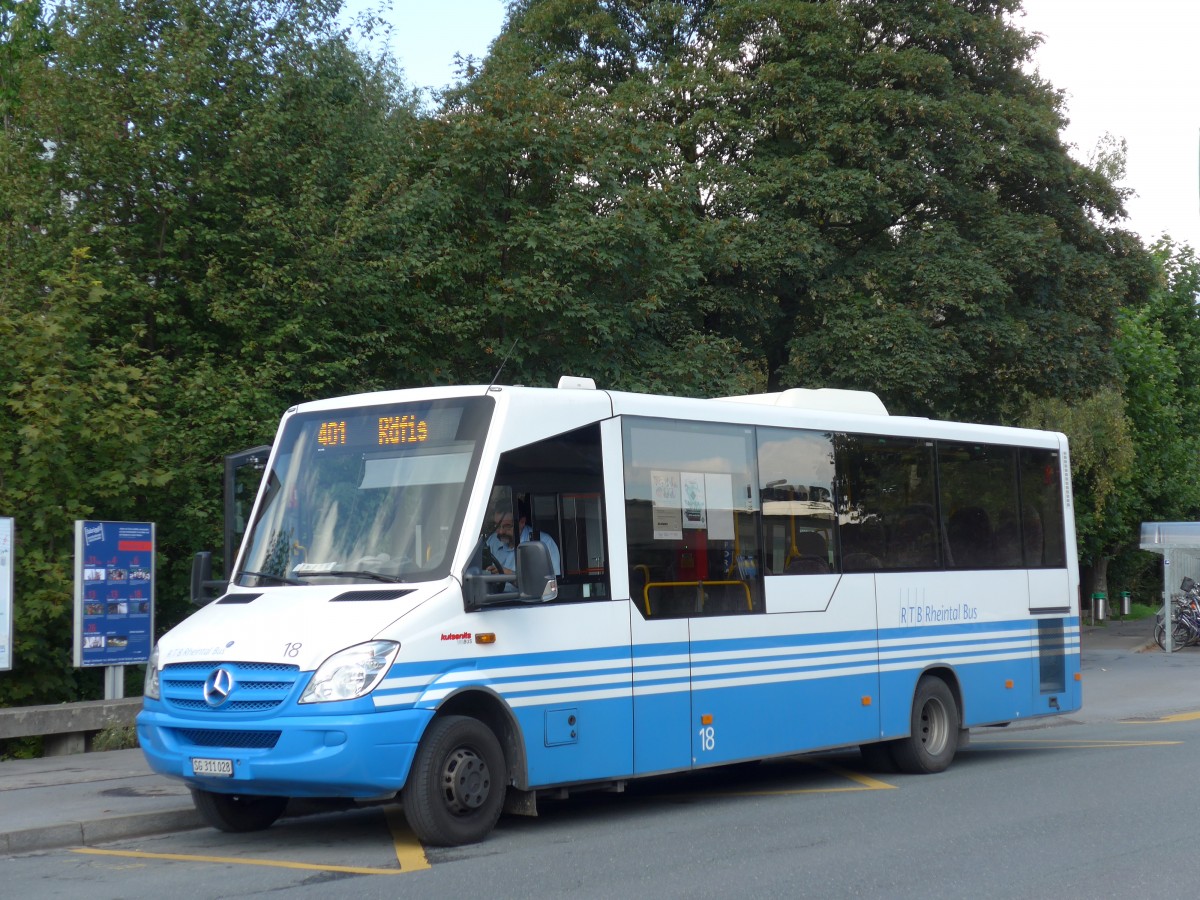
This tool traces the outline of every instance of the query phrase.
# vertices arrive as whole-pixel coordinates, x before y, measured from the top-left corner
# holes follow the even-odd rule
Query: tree
[[[269,440],[282,411],[301,398],[394,385],[423,371],[402,335],[413,325],[394,276],[399,204],[415,135],[416,106],[390,61],[363,57],[338,22],[339,1],[297,4],[240,0],[82,0],[49,10],[40,43],[23,45],[5,132],[0,137],[0,170],[18,176],[0,185],[0,241],[4,312],[20,351],[0,364],[10,402],[0,413],[5,485],[43,486],[63,510],[56,516],[17,515],[21,581],[16,626],[19,635],[43,634],[48,646],[69,647],[61,613],[69,598],[70,521],[78,514],[159,522],[159,626],[169,626],[185,612],[184,587],[192,551],[219,544],[222,454]],[[97,393],[59,404],[78,424],[34,429],[36,385],[57,386],[69,360],[73,379],[93,370]],[[69,698],[69,684],[49,678],[21,684],[0,675],[0,697],[11,688],[26,702]],[[94,444],[93,420],[126,427],[137,444]],[[81,478],[30,479],[21,467],[51,462]],[[40,632],[31,623],[52,604],[57,617]]]
[[[1104,577],[1109,556],[1116,564],[1123,586],[1133,586],[1140,568],[1153,570],[1153,595],[1162,588],[1157,555],[1151,560],[1137,548],[1140,522],[1200,519],[1200,452],[1191,433],[1191,424],[1200,418],[1200,386],[1193,374],[1200,363],[1200,314],[1196,308],[1200,293],[1200,266],[1191,247],[1163,238],[1152,247],[1162,280],[1145,307],[1122,314],[1120,336],[1115,347],[1124,378],[1125,408],[1131,422],[1138,457],[1128,493],[1137,500],[1129,515],[1112,528],[1111,541],[1097,557],[1097,590],[1108,590]]]
[[[685,155],[693,125],[671,112],[698,57],[693,39],[698,24],[690,4],[615,4],[563,1],[513,4],[507,25],[481,68],[445,97],[441,113],[427,124],[430,156],[410,194],[413,242],[404,250],[414,298],[446,311],[434,341],[447,349],[437,380],[490,380],[511,348],[505,379],[550,384],[562,373],[590,374],[606,386],[703,394],[746,391],[762,378],[738,338],[707,321],[719,305],[705,283],[706,260],[719,250],[720,234],[699,208],[702,185]]]
[[[1154,275],[1138,240],[1116,227],[1123,198],[1103,160],[1094,168],[1073,161],[1061,141],[1061,94],[1021,68],[1036,42],[1009,23],[1018,2],[795,2],[791,0],[526,0],[515,4],[489,58],[447,99],[430,144],[445,148],[429,165],[419,208],[432,225],[421,290],[456,311],[446,343],[473,350],[482,378],[513,335],[520,375],[543,381],[575,364],[619,384],[645,386],[646,378],[622,364],[631,353],[679,378],[678,391],[697,392],[804,384],[874,388],[898,411],[1013,422],[1027,396],[1084,397],[1096,383],[1118,379],[1111,352],[1116,309],[1143,300]],[[561,351],[563,333],[584,337]]]
[[[1152,270],[1135,237],[1112,226],[1121,214],[1121,193],[1098,172],[1073,161],[1058,136],[1063,123],[1060,94],[1021,68],[1036,40],[1009,24],[1014,2],[735,2],[724,3],[719,48],[740,77],[729,81],[724,103],[738,110],[737,144],[748,149],[719,190],[727,214],[745,219],[743,259],[764,291],[778,299],[773,331],[782,339],[763,345],[773,378],[780,382],[872,387],[897,411],[1011,422],[1025,396],[1083,397],[1097,381],[1116,380],[1110,348],[1118,306],[1140,302],[1151,284]]]
[[[1200,455],[1186,425],[1200,414],[1200,393],[1189,371],[1198,360],[1196,343],[1200,338],[1200,319],[1196,306],[1200,269],[1191,250],[1163,240],[1154,249],[1162,280],[1145,305],[1119,312],[1113,352],[1121,375],[1119,390],[1109,387],[1078,403],[1044,399],[1032,402],[1026,424],[1065,431],[1070,439],[1078,537],[1085,592],[1108,591],[1109,560],[1136,552],[1141,521],[1191,519],[1200,511]]]
[[[6,301],[0,317],[0,335],[7,350],[0,368],[4,387],[0,397],[0,508],[17,516],[15,585],[14,670],[0,682],[0,704],[46,702],[96,690],[71,665],[72,584],[75,520],[93,518],[136,518],[150,495],[170,477],[154,453],[159,424],[155,406],[154,363],[129,335],[119,346],[104,339],[108,298],[86,249],[78,249],[64,274],[48,274],[42,305],[31,309],[13,309]]]

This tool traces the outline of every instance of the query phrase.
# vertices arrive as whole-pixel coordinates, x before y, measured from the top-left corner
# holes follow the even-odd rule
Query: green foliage
[[[1057,92],[1022,69],[1034,41],[1007,23],[1016,3],[802,3],[749,0],[720,4],[718,47],[736,76],[723,80],[720,107],[738,110],[726,143],[743,149],[718,192],[724,211],[748,222],[737,257],[778,305],[770,341],[763,340],[772,378],[782,383],[872,387],[897,411],[987,420],[1016,418],[1022,396],[1078,398],[1117,376],[1109,350],[1116,308],[1145,296],[1152,272],[1132,237],[1110,227],[1120,211],[1120,193],[1098,173],[1072,161],[1057,133],[1063,122]],[[1117,264],[1126,254],[1141,263]]]
[[[1136,447],[1130,422],[1126,415],[1124,398],[1117,389],[1104,389],[1081,401],[1072,403],[1056,398],[1031,400],[1023,426],[1064,432],[1069,439],[1077,532],[1083,559],[1088,559],[1100,552],[1112,539],[1111,532],[1122,520],[1132,498],[1126,489],[1134,476],[1136,461]]]
[[[1123,578],[1139,581],[1146,562],[1136,548],[1140,521],[1192,519],[1200,512],[1200,452],[1188,426],[1200,416],[1200,392],[1192,373],[1199,362],[1200,320],[1196,306],[1200,268],[1191,249],[1163,242],[1154,249],[1161,280],[1145,304],[1119,312],[1112,354],[1121,374],[1120,389],[1103,389],[1080,403],[1048,398],[1032,401],[1025,423],[1064,431],[1070,437],[1081,562],[1097,566],[1102,580],[1108,558],[1119,553],[1131,558],[1120,566]]]
[[[416,302],[442,310],[442,320],[427,340],[438,351],[429,380],[490,380],[511,346],[505,379],[551,385],[563,372],[583,372],[607,386],[698,394],[741,392],[762,381],[761,368],[739,335],[715,326],[721,316],[736,320],[741,313],[705,282],[707,260],[721,252],[719,230],[703,215],[700,170],[687,156],[695,139],[693,123],[680,121],[672,98],[686,92],[691,76],[685,64],[695,59],[687,4],[642,4],[635,15],[625,4],[559,2],[515,4],[508,24],[476,76],[446,96],[443,112],[426,129],[430,156],[407,198],[412,243],[402,250]]]
[[[137,735],[136,724],[111,726],[95,734],[90,743],[90,750],[97,752],[138,748],[139,744]]]
[[[392,276],[398,185],[417,119],[391,64],[362,58],[336,20],[340,3],[274,4],[243,0],[86,0],[54,7],[40,27],[41,40],[0,48],[17,61],[0,142],[0,190],[0,265],[5,346],[17,348],[1,361],[0,507],[17,515],[16,671],[0,675],[0,704],[74,699],[87,690],[70,667],[72,523],[77,517],[158,521],[158,625],[167,628],[186,613],[185,587],[192,552],[221,544],[221,456],[269,440],[281,411],[300,398],[386,386],[405,376],[405,305]]]
[[[74,520],[93,517],[101,509],[106,517],[121,518],[134,513],[152,491],[163,486],[170,476],[154,459],[154,440],[158,432],[153,364],[131,339],[105,346],[107,294],[86,249],[76,249],[65,272],[46,274],[43,294],[20,305],[5,302],[0,332],[8,351],[0,365],[4,426],[0,440],[0,507],[17,514],[14,638],[15,670],[0,683],[0,703],[37,703],[73,695],[81,683],[71,664],[70,630],[73,596]]]

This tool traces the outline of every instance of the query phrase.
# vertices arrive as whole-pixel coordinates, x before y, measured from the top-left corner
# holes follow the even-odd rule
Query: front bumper
[[[154,772],[184,781],[188,786],[214,792],[299,797],[373,798],[392,794],[404,786],[420,738],[433,715],[433,710],[411,709],[346,716],[316,715],[281,716],[232,722],[180,717],[147,705],[137,718],[138,737],[146,759]],[[193,758],[231,760],[232,776],[197,776],[193,771]]]

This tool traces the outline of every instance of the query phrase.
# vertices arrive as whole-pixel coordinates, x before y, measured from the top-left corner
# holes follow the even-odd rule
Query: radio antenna
[[[514,340],[512,344],[502,360],[491,382],[488,387],[489,390],[495,385],[504,367],[508,361],[517,344],[519,338]]]

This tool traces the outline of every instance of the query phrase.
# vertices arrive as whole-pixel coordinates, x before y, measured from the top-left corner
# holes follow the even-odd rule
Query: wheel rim
[[[949,716],[945,707],[941,701],[935,698],[930,698],[922,708],[920,717],[921,739],[922,744],[929,754],[935,756],[943,752],[948,742],[950,734]]]
[[[448,810],[455,815],[464,815],[479,809],[486,801],[490,793],[491,781],[490,771],[485,761],[472,747],[459,747],[448,755],[442,768],[441,777],[443,792]]]

